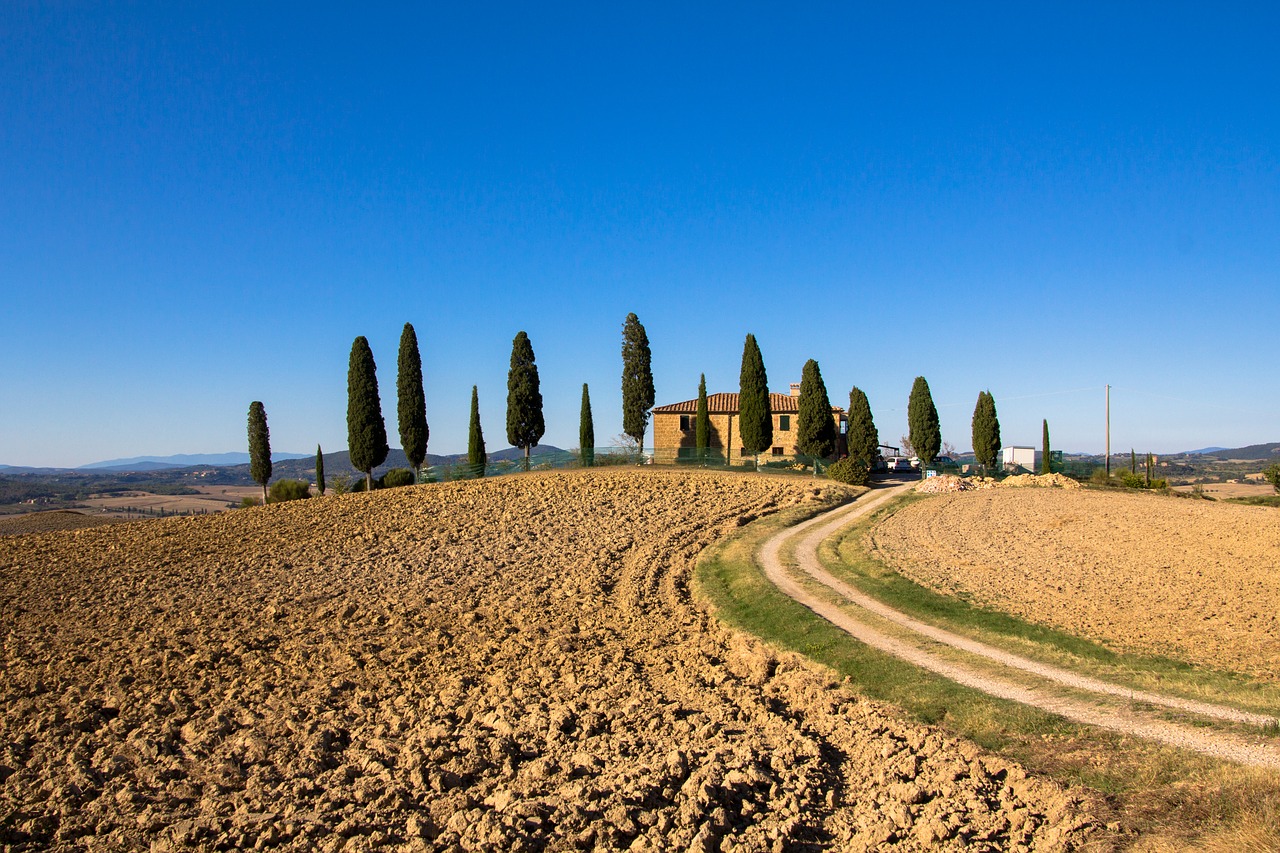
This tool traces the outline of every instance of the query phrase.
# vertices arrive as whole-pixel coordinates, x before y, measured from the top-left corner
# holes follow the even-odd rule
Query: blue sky
[[[1273,48],[1278,19],[1268,4],[1063,4],[1056,8],[955,4],[836,4],[786,10],[774,4],[448,4],[373,10],[320,4],[11,3],[0,26],[0,274],[5,356],[0,373],[0,463],[67,466],[131,455],[242,450],[249,402],[263,400],[277,451],[345,448],[346,365],[353,338],[365,334],[376,356],[389,432],[395,436],[395,355],[402,324],[413,322],[422,346],[432,453],[464,451],[470,388],[478,384],[489,448],[504,447],[505,382],[512,338],[525,329],[538,355],[550,445],[576,445],[581,383],[590,383],[599,442],[620,433],[620,332],[626,313],[636,311],[649,332],[659,404],[693,398],[701,371],[711,390],[736,391],[744,335],[757,335],[774,390],[785,391],[808,357],[819,360],[833,402],[845,405],[852,384],[867,391],[883,438],[905,433],[905,403],[915,375],[929,379],[947,440],[966,450],[977,392],[992,390],[1008,443],[1037,444],[1046,417],[1057,448],[1102,450],[1104,385],[1112,384],[1112,448],[1159,452],[1280,440],[1274,333],[1280,310],[1280,67]]]

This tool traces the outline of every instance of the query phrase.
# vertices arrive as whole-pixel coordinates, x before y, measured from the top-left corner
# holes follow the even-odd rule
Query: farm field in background
[[[259,486],[202,485],[191,487],[198,494],[186,495],[162,495],[141,491],[123,494],[91,496],[81,501],[84,512],[108,515],[115,517],[138,517],[139,513],[151,514],[182,515],[220,512],[239,505],[244,497],[261,499],[262,491]]]

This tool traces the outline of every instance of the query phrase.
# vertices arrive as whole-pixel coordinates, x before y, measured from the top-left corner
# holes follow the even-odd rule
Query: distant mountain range
[[[1199,454],[1225,460],[1280,460],[1280,442],[1257,444],[1233,449],[1211,448],[1199,452]],[[1195,454],[1198,451],[1190,451]]]
[[[166,472],[195,467],[222,469],[232,469],[248,465],[250,456],[242,451],[212,454],[181,454],[166,456],[144,456],[101,461],[69,469],[0,465],[0,474],[55,474],[71,472],[90,474],[105,474]],[[314,454],[272,452],[273,478],[314,476]],[[324,454],[326,476],[357,473],[346,450]],[[375,470],[382,471],[397,467],[408,468],[409,464],[403,450],[394,448],[389,451],[387,460]],[[450,455],[428,455],[424,463],[430,466],[455,464],[467,458],[465,453]],[[489,459],[494,462],[521,459],[524,453],[516,447],[489,453]],[[532,449],[531,456],[565,452],[556,446],[542,445]]]
[[[150,471],[207,465],[212,466],[230,466],[246,464],[250,461],[249,454],[245,452],[229,452],[210,454],[181,454],[166,456],[145,456],[108,460],[79,466],[76,470],[125,471]],[[309,454],[278,452],[272,452],[273,459],[281,460],[303,458]]]

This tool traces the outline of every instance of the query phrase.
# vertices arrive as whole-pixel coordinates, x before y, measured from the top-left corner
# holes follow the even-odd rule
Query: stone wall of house
[[[695,448],[694,414],[684,415],[672,413],[653,414],[653,447],[661,449]],[[738,414],[712,413],[710,417],[711,429],[709,444],[711,448],[723,448],[729,443],[731,459],[738,459],[741,448]],[[764,456],[772,455],[772,448],[779,448],[781,455],[791,456],[797,454],[796,443],[798,414],[773,414],[773,438],[772,447],[764,452]],[[681,431],[681,418],[687,417],[690,428],[686,431]],[[833,418],[839,433],[840,415],[833,412]],[[782,430],[782,421],[785,417],[788,421],[788,429]],[[726,436],[731,440],[727,443]]]

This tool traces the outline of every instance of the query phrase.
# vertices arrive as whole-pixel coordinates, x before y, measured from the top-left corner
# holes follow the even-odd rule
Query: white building
[[[1005,468],[1019,466],[1032,471],[1036,470],[1036,460],[1037,452],[1034,447],[1026,446],[1007,446],[1002,449],[1002,463]]]

